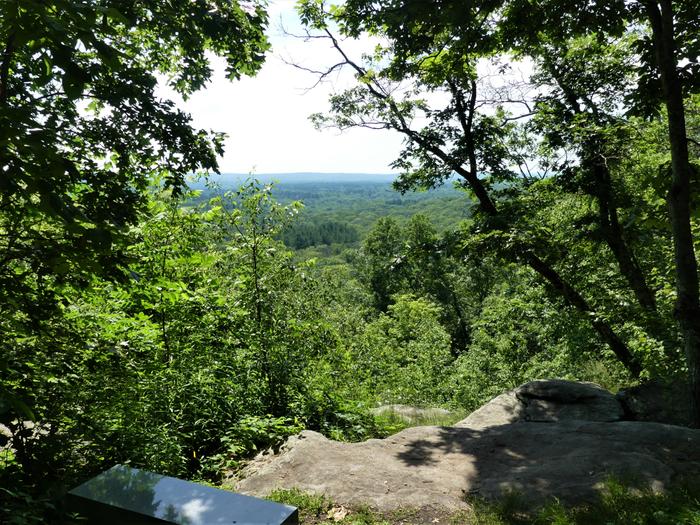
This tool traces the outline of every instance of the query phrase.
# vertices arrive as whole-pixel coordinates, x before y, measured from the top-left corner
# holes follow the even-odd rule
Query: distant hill
[[[342,173],[294,172],[296,173],[273,173],[257,174],[225,173],[210,176],[212,180],[217,182],[224,188],[238,187],[247,179],[254,178],[262,182],[275,182],[281,185],[288,184],[326,184],[341,183],[345,184],[352,183],[378,183],[387,184],[392,182],[397,176],[396,174]],[[204,181],[197,181],[190,184],[193,189],[200,189],[204,187]]]

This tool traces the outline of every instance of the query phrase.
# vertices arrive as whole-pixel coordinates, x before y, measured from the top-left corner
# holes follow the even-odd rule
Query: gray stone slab
[[[412,427],[382,440],[374,439],[361,443],[342,443],[329,440],[314,432],[306,431],[289,439],[279,455],[261,457],[249,465],[235,487],[239,492],[261,496],[277,489],[293,489],[325,495],[337,504],[351,507],[367,505],[385,513],[408,507],[423,508],[439,508],[449,512],[468,508],[467,495],[496,500],[515,490],[532,508],[556,498],[567,504],[580,504],[595,501],[610,475],[641,488],[663,493],[678,479],[698,479],[700,472],[700,430],[643,422],[595,422],[572,420],[542,423],[525,421],[478,428],[432,427]]]

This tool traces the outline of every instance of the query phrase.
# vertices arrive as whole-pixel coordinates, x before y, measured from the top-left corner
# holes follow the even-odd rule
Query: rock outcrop
[[[593,383],[577,382],[561,380],[539,380],[530,382],[497,397],[455,425],[459,427],[480,428],[521,421],[550,422],[574,420],[609,422],[622,420],[624,413],[623,408],[613,394]]]
[[[626,419],[641,421],[649,421],[686,426],[690,423],[690,405],[688,396],[689,388],[688,383],[684,381],[677,381],[669,383],[663,383],[655,381],[651,381],[646,383],[619,391],[616,397],[624,409]]]
[[[367,504],[381,511],[389,511],[404,507],[433,507],[449,511],[465,507],[468,494],[495,499],[510,491],[518,491],[524,499],[536,504],[556,497],[571,504],[592,499],[610,475],[636,480],[641,485],[661,492],[678,476],[700,476],[700,431],[658,423],[621,421],[622,409],[613,396],[596,385],[561,381],[536,381],[499,396],[454,427],[413,427],[382,440],[373,439],[362,443],[342,443],[331,441],[315,432],[305,431],[289,440],[278,455],[261,457],[251,463],[236,488],[239,492],[263,496],[275,489],[290,488],[327,495],[338,503],[348,505]]]

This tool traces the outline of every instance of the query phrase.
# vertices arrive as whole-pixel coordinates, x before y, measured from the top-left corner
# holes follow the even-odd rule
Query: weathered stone
[[[449,511],[466,507],[465,495],[472,494],[495,499],[514,489],[529,503],[543,503],[553,496],[571,504],[592,500],[609,475],[632,476],[642,485],[658,491],[663,490],[679,474],[695,476],[700,473],[700,431],[654,423],[562,421],[553,423],[520,422],[478,429],[446,427],[414,427],[382,440],[371,440],[361,443],[341,443],[328,440],[319,434],[307,431],[289,440],[280,454],[251,464],[235,489],[246,494],[263,496],[276,489],[291,488],[326,495],[342,506],[367,504],[381,511],[389,511],[404,507],[440,507]]]
[[[517,396],[514,390],[500,395],[493,399],[483,406],[470,414],[467,418],[455,424],[456,427],[482,428],[512,423],[523,420],[525,406]]]
[[[373,439],[362,443],[342,443],[331,441],[317,433],[308,431],[289,439],[278,455],[260,456],[248,466],[235,488],[246,494],[265,495],[274,489],[291,488],[327,495],[340,505],[367,504],[383,512],[405,507],[438,508],[450,511],[466,507],[466,495],[476,495],[487,498],[497,498],[513,490],[520,492],[525,500],[533,504],[543,503],[554,497],[568,503],[578,503],[592,500],[610,475],[636,480],[640,485],[661,492],[678,476],[700,476],[700,430],[647,422],[619,421],[622,411],[614,396],[596,385],[561,381],[536,381],[497,397],[454,427],[413,427],[382,440]]]
[[[525,404],[524,419],[530,421],[539,421],[546,422],[566,420],[604,421],[617,421],[622,419],[624,415],[622,407],[613,394],[593,383],[577,382],[561,380],[540,380],[527,383],[515,389],[516,396]]]
[[[522,385],[511,391],[497,397],[461,421],[455,426],[479,428],[523,421],[552,422],[566,420],[605,421],[617,421],[623,419],[624,411],[614,395],[597,385],[589,383],[560,380],[537,380]]]
[[[686,381],[680,381],[665,383],[652,381],[620,391],[616,397],[624,409],[627,420],[650,421],[686,426],[690,423],[689,389]]]

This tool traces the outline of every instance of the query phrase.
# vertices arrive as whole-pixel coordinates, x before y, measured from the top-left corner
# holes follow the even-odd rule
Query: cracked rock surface
[[[453,427],[413,427],[382,440],[375,439],[360,443],[334,442],[315,432],[306,431],[289,439],[279,454],[257,457],[244,472],[245,478],[233,487],[241,493],[264,496],[273,490],[296,488],[306,492],[325,494],[338,504],[351,505],[366,504],[380,511],[390,511],[407,507],[453,510],[466,507],[468,494],[494,499],[514,489],[531,503],[544,503],[554,496],[568,503],[579,503],[593,498],[610,475],[632,479],[641,485],[661,492],[678,476],[700,476],[700,431],[659,423],[622,421],[622,409],[612,394],[593,384],[553,380],[528,383],[496,398]]]

